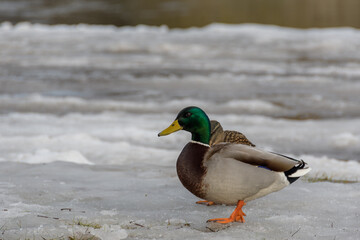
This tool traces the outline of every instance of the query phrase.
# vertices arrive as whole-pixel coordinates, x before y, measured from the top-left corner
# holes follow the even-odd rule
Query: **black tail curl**
[[[299,178],[300,178],[300,176],[296,177],[292,177],[290,176],[298,171],[298,170],[303,169],[305,168],[306,164],[303,160],[300,160],[299,163],[292,168],[287,171],[284,172],[285,175],[290,183],[290,184],[294,182]]]

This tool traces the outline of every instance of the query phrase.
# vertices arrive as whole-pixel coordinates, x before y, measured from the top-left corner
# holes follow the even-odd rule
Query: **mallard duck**
[[[211,135],[209,143],[210,146],[222,142],[227,142],[241,144],[247,145],[255,147],[255,145],[247,139],[245,135],[239,132],[235,131],[226,130],[224,131],[221,125],[218,121],[214,120],[210,120],[211,130]]]
[[[176,166],[178,176],[181,182],[191,193],[200,198],[220,204],[235,205],[237,206],[229,218],[216,218],[207,220],[220,223],[227,223],[239,221],[244,222],[246,214],[242,211],[242,207],[249,201],[262,197],[273,192],[279,191],[310,171],[310,169],[304,161],[295,159],[279,154],[267,152],[254,147],[241,144],[225,143],[219,143],[212,146],[209,145],[210,140],[211,128],[210,120],[204,111],[200,108],[191,106],[185,108],[179,112],[174,122],[167,128],[158,134],[158,136],[164,136],[180,130],[184,130],[190,132],[192,136],[190,142],[186,144],[178,158]]]

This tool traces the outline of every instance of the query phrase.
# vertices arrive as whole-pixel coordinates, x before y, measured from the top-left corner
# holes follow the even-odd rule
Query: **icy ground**
[[[31,165],[19,163],[9,163],[3,164],[0,171],[1,207],[0,221],[2,221],[0,239],[60,239],[67,236],[79,236],[88,232],[103,239],[253,239],[360,239],[359,214],[360,183],[348,184],[321,182],[311,183],[304,181],[299,181],[279,192],[248,203],[245,207],[246,223],[235,223],[217,232],[211,232],[218,226],[206,225],[206,219],[227,216],[233,211],[234,206],[206,206],[194,204],[198,199],[184,189],[178,181],[174,167],[162,167],[150,165],[114,166],[102,166],[80,165],[70,163],[58,162],[47,164]]]
[[[183,188],[175,173],[175,161],[181,149],[189,139],[189,133],[181,132],[162,138],[157,138],[157,133],[171,122],[175,116],[171,114],[141,114],[141,118],[131,113],[105,113],[99,114],[70,114],[63,116],[27,113],[6,114],[1,117],[0,158],[0,239],[6,240],[19,239],[66,239],[70,236],[85,239],[96,236],[103,240],[124,239],[218,239],[243,237],[247,239],[359,239],[360,214],[358,201],[360,196],[360,163],[354,160],[344,161],[325,156],[304,155],[291,155],[305,160],[313,169],[307,176],[281,191],[248,203],[244,210],[247,215],[245,224],[235,223],[223,229],[218,226],[206,224],[206,220],[215,217],[227,217],[233,211],[234,206],[204,206],[194,204],[198,199]],[[252,116],[241,116],[240,122],[254,132],[252,140],[262,136],[271,139],[276,135],[277,151],[287,141],[302,144],[298,149],[311,149],[311,143],[303,142],[307,136],[314,141],[312,134],[316,133],[323,142],[317,149],[321,146],[332,146],[343,154],[348,147],[358,144],[356,136],[350,134],[340,133],[352,124],[333,129],[338,120],[295,122]],[[228,129],[237,129],[236,116],[216,116]],[[325,129],[332,129],[334,136],[327,140]],[[267,145],[266,149],[274,150]]]

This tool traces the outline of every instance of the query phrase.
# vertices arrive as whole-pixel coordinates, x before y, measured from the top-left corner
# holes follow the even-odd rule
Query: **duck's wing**
[[[241,133],[236,131],[232,131],[228,130],[224,131],[221,125],[218,121],[214,120],[210,120],[211,126],[211,136],[209,144],[211,146],[217,144],[221,142],[227,142],[231,143],[242,144],[252,146],[254,147],[255,145],[247,139],[245,135]]]
[[[257,166],[263,167],[273,171],[280,172],[286,172],[291,170],[292,173],[289,172],[289,174],[293,174],[298,169],[309,169],[307,172],[311,170],[303,160],[299,160],[282,155],[269,152],[253,147],[248,146],[240,144],[220,143],[212,146],[205,157],[205,160],[211,158],[215,154],[219,154],[218,157],[226,159],[230,158],[239,161],[252,165]]]
[[[224,136],[223,141],[226,142],[241,144],[250,146],[255,147],[255,146],[252,142],[247,139],[245,135],[239,132],[235,131],[225,130],[223,134],[224,134]]]

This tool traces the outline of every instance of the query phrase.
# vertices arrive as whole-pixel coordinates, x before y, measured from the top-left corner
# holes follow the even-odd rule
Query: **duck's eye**
[[[193,113],[187,112],[185,115],[186,118],[190,117],[192,114]]]

